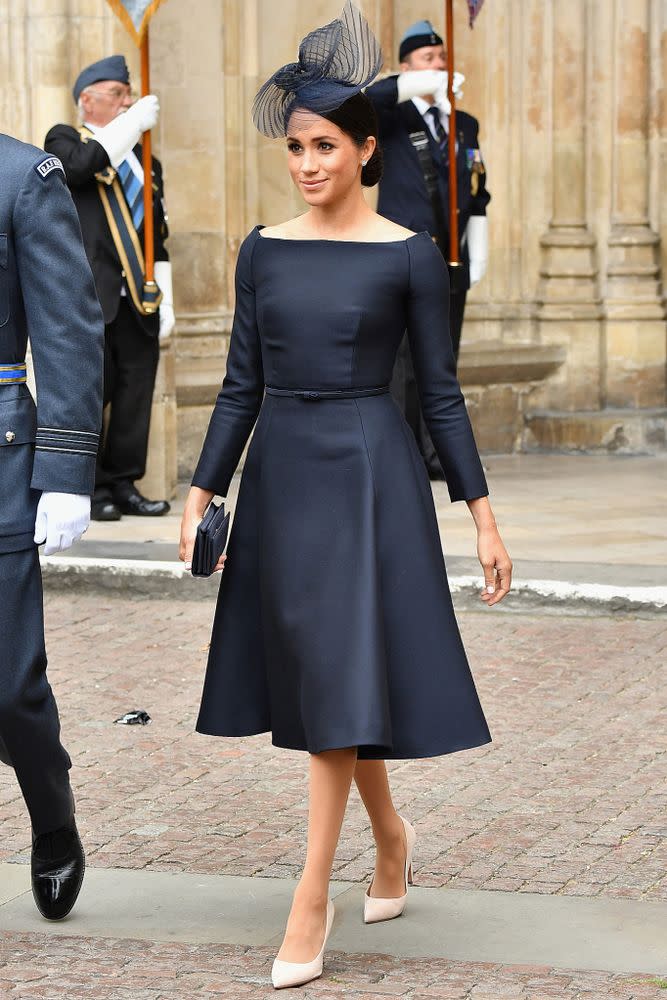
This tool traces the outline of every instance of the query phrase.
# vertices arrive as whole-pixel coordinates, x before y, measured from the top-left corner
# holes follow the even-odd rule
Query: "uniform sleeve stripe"
[[[36,436],[36,440],[59,445],[72,443],[78,446],[96,446],[98,442],[98,438],[85,438],[75,437],[71,435],[60,435],[46,434],[42,432],[37,432]]]
[[[44,433],[65,434],[73,436],[77,436],[78,435],[90,437],[97,439],[99,438],[99,433],[65,428],[54,428],[38,426],[37,431],[39,433]]]
[[[76,448],[59,447],[43,445],[38,443],[36,446],[36,450],[43,451],[56,452],[74,454],[81,454],[94,457],[98,454],[96,447],[91,450]]]

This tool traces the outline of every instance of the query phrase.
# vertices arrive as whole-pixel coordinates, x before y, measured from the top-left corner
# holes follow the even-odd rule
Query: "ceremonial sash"
[[[95,175],[99,194],[113,241],[121,263],[129,293],[138,312],[143,315],[149,315],[156,312],[162,300],[162,293],[155,282],[150,283],[145,281],[145,267],[143,251],[117,172],[113,167],[109,166]],[[96,136],[83,125],[79,130],[83,143]]]
[[[409,133],[410,141],[416,153],[430,200],[433,213],[436,231],[432,235],[444,256],[447,250],[445,215],[441,197],[438,175],[431,155],[429,141],[425,131],[421,130]]]

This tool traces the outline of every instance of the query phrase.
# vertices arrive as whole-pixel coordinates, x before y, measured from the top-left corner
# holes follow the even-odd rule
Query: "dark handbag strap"
[[[437,231],[433,235],[442,253],[446,255],[446,228],[444,224],[444,213],[437,172],[431,155],[429,141],[425,131],[414,131],[409,134],[410,141],[416,153],[431,203]]]

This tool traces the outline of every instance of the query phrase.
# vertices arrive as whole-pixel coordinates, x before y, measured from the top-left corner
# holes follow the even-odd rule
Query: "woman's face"
[[[352,186],[360,183],[361,161],[369,159],[377,142],[370,136],[361,149],[349,135],[327,119],[313,113],[298,110],[290,117],[287,136],[288,166],[293,182],[309,205],[318,206],[330,205],[346,195]]]

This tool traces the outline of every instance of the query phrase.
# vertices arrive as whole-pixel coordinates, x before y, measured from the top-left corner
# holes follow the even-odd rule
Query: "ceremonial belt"
[[[155,282],[146,282],[143,250],[116,170],[109,165],[106,169],[95,174],[99,194],[113,241],[121,263],[127,287],[135,307],[140,314],[149,315],[156,312],[162,300],[162,293]],[[91,138],[95,138],[95,134],[83,126],[79,130],[82,142],[86,142]]]
[[[410,132],[409,137],[417,156],[431,203],[436,229],[434,240],[439,246],[444,256],[447,252],[447,245],[446,230],[444,222],[445,218],[440,189],[438,175],[431,155],[429,139],[424,131]]]
[[[27,367],[25,363],[18,363],[7,365],[0,365],[0,385],[20,383],[25,383],[27,380]]]
[[[379,395],[389,393],[389,385],[378,387],[334,390],[330,389],[295,389],[279,388],[266,385],[265,390],[268,395],[277,396],[287,396],[309,401],[347,399],[353,399]]]

